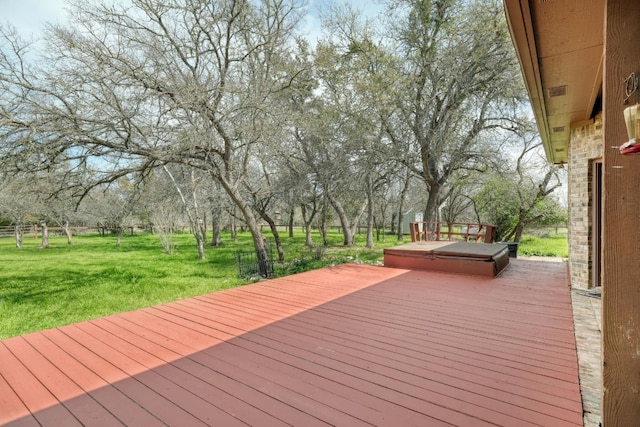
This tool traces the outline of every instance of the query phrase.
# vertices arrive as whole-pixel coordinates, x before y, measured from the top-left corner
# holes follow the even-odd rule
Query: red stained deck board
[[[323,316],[317,312],[322,309],[319,306],[318,310],[311,310],[295,318],[309,317],[313,312],[316,316],[315,323],[313,319],[309,320],[309,324],[326,324],[333,320],[343,328],[345,327],[344,320],[348,314],[334,316],[335,320],[328,316]],[[523,363],[531,363],[535,365],[539,363],[539,355],[534,352],[529,348],[525,347],[522,353],[526,356]],[[208,318],[214,319],[220,317],[219,310],[211,314],[204,311],[198,311],[193,314],[194,320],[197,321]],[[554,363],[560,364],[560,368],[552,364],[544,366],[548,369],[569,369],[573,368],[568,361],[562,359]],[[357,331],[362,331],[370,325],[365,323],[361,323],[352,328]],[[375,329],[376,334],[380,334],[385,327],[384,323],[373,325]],[[440,341],[450,342],[458,346],[461,340],[452,340],[445,335]],[[549,353],[545,355],[553,361],[557,357],[557,353]],[[398,335],[398,329],[391,329],[390,334]],[[409,339],[416,338],[421,338],[405,332]],[[494,344],[490,342],[485,342],[485,347],[492,347]],[[226,324],[232,320],[226,318],[221,321]],[[475,349],[471,345],[465,351]],[[465,337],[465,343],[471,341]],[[517,350],[519,350],[518,346],[512,345]],[[229,312],[226,316],[232,316]],[[428,335],[433,336],[432,331]],[[575,359],[575,353],[573,353],[573,359]],[[482,347],[475,346],[480,350]]]
[[[30,412],[15,392],[1,375],[0,377],[0,408],[3,408],[0,412],[0,425],[5,425],[13,421],[12,425],[15,427],[20,426],[28,427],[33,426],[38,427],[40,425],[33,416],[30,415]]]
[[[582,425],[571,305],[565,265],[516,260],[496,279],[452,274],[349,265],[314,271],[12,339],[0,343],[0,393],[0,402],[11,410],[0,412],[0,425],[95,425],[91,417],[101,413],[105,425],[309,425],[551,425],[555,426]]]
[[[539,288],[534,284],[524,288],[513,286],[513,282],[504,276],[485,282],[480,282],[467,276],[461,277],[457,275],[446,276],[442,274],[437,283],[429,283],[429,298],[424,300],[432,304],[447,307],[454,302],[459,304],[459,308],[477,307],[477,306],[497,308],[498,314],[524,310],[527,315],[551,316],[560,319],[571,319],[571,313],[557,310],[559,308],[565,308],[571,305],[570,300],[558,301],[558,296],[566,297],[562,294],[549,293],[543,288]],[[422,288],[422,276],[417,271],[397,278],[393,281],[395,287],[406,289],[406,295],[411,295],[415,287]],[[409,298],[403,298],[403,294],[397,290],[393,291],[389,289],[386,294],[389,298],[405,301]],[[467,299],[468,291],[474,294],[474,300]],[[375,295],[380,295],[384,290],[376,290]],[[521,295],[526,295],[528,299],[522,300]],[[505,305],[505,302],[515,305]],[[414,301],[419,304],[422,300]]]
[[[343,313],[342,317],[358,323],[364,329],[372,332],[376,330],[381,334],[386,334],[391,337],[396,337],[401,340],[422,340],[426,343],[435,343],[436,348],[440,348],[445,351],[463,355],[472,353],[481,359],[489,361],[496,361],[507,366],[520,366],[531,372],[546,372],[551,376],[556,375],[560,378],[571,379],[576,372],[574,363],[569,361],[554,358],[545,360],[537,357],[524,349],[519,351],[509,351],[495,342],[475,343],[459,337],[453,337],[441,334],[439,338],[431,334],[430,329],[426,327],[422,329],[417,328],[412,330],[405,327],[385,325],[383,321],[367,324],[359,319],[355,319],[349,315]],[[415,334],[420,331],[420,335]]]
[[[454,376],[447,376],[435,371],[416,366],[405,359],[402,364],[403,369],[398,369],[399,357],[391,357],[378,354],[370,348],[362,348],[350,349],[345,346],[336,346],[316,335],[310,336],[303,333],[295,334],[289,331],[283,335],[280,327],[279,330],[269,334],[259,330],[261,337],[283,342],[295,342],[298,349],[304,350],[315,353],[318,347],[325,349],[325,353],[332,355],[342,363],[358,368],[362,367],[366,370],[411,385],[422,388],[426,391],[458,399],[484,408],[489,407],[499,408],[503,404],[512,405],[511,415],[516,415],[522,420],[529,420],[536,417],[543,420],[546,414],[552,414],[557,418],[571,419],[575,411],[566,410],[551,404],[546,404],[529,399],[507,392],[480,384],[476,384]],[[545,420],[547,424],[552,422],[554,418],[550,417]],[[529,408],[536,407],[535,413]]]
[[[271,403],[270,408],[263,406],[263,410],[274,416],[278,416],[291,425],[321,425],[325,423],[336,425],[343,423],[347,425],[362,426],[369,424],[359,419],[357,404],[352,406],[355,411],[343,410],[347,408],[338,408],[331,393],[321,392],[317,390],[310,390],[306,384],[300,383],[296,384],[289,378],[283,377],[273,378],[268,371],[257,373],[251,372],[246,369],[244,360],[238,358],[243,354],[237,351],[237,347],[231,346],[231,352],[228,358],[216,358],[211,356],[217,354],[218,347],[192,355],[189,359],[202,365],[210,366],[217,373],[227,376],[233,376],[235,380],[254,390],[264,394],[264,397],[274,396],[279,402]],[[285,402],[291,406],[288,410],[289,414],[283,413],[285,408],[280,402]],[[301,412],[293,415],[294,409]],[[240,363],[232,362],[240,359]],[[220,346],[228,347],[225,343]]]
[[[327,314],[323,320],[331,316],[341,319],[347,319],[358,323],[360,329],[374,329],[381,334],[388,333],[390,337],[396,335],[403,338],[410,339],[415,338],[415,333],[416,329],[398,324],[390,325],[386,322],[373,317],[375,315],[367,314],[355,314],[346,312],[331,312]],[[458,347],[464,342],[464,348],[460,350],[464,352],[477,350],[465,340],[445,338],[436,342],[440,345],[444,345],[451,344]],[[489,357],[495,357],[504,358],[504,350],[500,347],[494,350],[495,345],[492,343],[479,348],[483,349],[483,353]],[[532,356],[529,364],[547,369],[553,369],[557,367],[552,363],[545,363]],[[426,335],[428,333],[429,329],[424,329]],[[376,313],[374,310],[370,313]],[[318,310],[322,310],[321,306]]]
[[[313,402],[302,395],[296,396],[285,389],[281,388],[274,394],[281,398],[283,394],[288,394],[290,399],[296,401],[296,405],[292,408],[289,403],[285,404],[263,392],[265,387],[269,387],[270,383],[260,379],[259,384],[248,384],[242,381],[238,382],[238,377],[242,377],[240,367],[229,371],[220,372],[224,362],[219,360],[214,363],[206,360],[202,362],[211,366],[210,370],[203,370],[204,364],[200,368],[189,361],[193,359],[202,360],[201,352],[194,353],[187,351],[190,356],[173,363],[182,366],[186,363],[190,366],[186,371],[197,370],[197,376],[201,378],[206,377],[217,385],[224,388],[227,393],[241,398],[264,411],[264,419],[255,425],[267,425],[267,413],[284,419],[291,425],[316,425],[317,420],[295,408],[306,407],[307,413],[322,409],[323,402]],[[157,328],[155,324],[150,324],[149,329],[161,330],[170,335],[172,330]],[[325,408],[323,414],[328,417],[331,413],[331,408]],[[350,414],[338,414],[341,419],[350,418]],[[181,336],[175,335],[172,339],[179,340]],[[355,420],[349,424],[357,425]],[[156,334],[157,338],[162,334]]]
[[[499,406],[505,407],[504,403],[495,402],[490,405],[486,404],[482,405],[468,396],[465,390],[460,390],[460,395],[456,397],[456,393],[450,390],[451,386],[443,384],[442,388],[434,387],[418,386],[406,380],[409,375],[395,369],[395,375],[391,374],[380,366],[360,360],[349,358],[343,354],[338,354],[320,350],[313,351],[308,347],[302,346],[300,342],[295,340],[277,341],[272,338],[259,337],[252,334],[251,338],[258,344],[280,349],[284,352],[298,358],[308,360],[324,369],[333,371],[339,376],[349,376],[358,381],[360,387],[374,394],[383,393],[397,403],[402,403],[416,412],[428,407],[428,413],[437,414],[436,418],[443,420],[455,420],[456,425],[470,425],[481,422],[489,423],[496,422],[500,425],[531,425],[522,417],[512,417],[501,412]],[[287,344],[294,341],[295,345]]]
[[[461,367],[466,367],[476,372],[489,376],[493,376],[497,373],[503,373],[509,375],[514,380],[521,380],[536,383],[543,383],[547,386],[552,386],[564,390],[573,390],[576,377],[569,377],[562,375],[566,379],[554,379],[550,372],[527,365],[517,363],[504,358],[491,357],[484,354],[471,352],[463,348],[463,344],[457,343],[456,347],[449,346],[437,341],[429,340],[427,335],[413,339],[406,337],[399,338],[390,331],[374,328],[370,331],[380,343],[390,343],[397,349],[402,349],[407,352],[420,354],[421,359],[437,364],[454,362]]]
[[[575,356],[575,350],[570,346],[565,346],[561,343],[545,341],[523,336],[522,329],[517,331],[510,328],[506,329],[496,325],[489,328],[479,327],[470,319],[466,322],[460,321],[456,314],[436,314],[429,306],[425,306],[424,310],[430,310],[429,318],[420,322],[410,318],[407,324],[396,323],[397,330],[404,330],[410,335],[416,332],[428,333],[431,338],[442,341],[464,342],[466,348],[470,348],[486,346],[489,342],[494,346],[499,343],[500,351],[520,353],[536,359],[541,358],[547,360],[559,359],[554,363],[561,363],[567,367],[567,362],[573,363]],[[379,315],[376,319],[372,319],[372,326],[384,326],[397,320],[397,317],[388,316],[384,313]],[[332,312],[318,313],[318,316],[323,315],[328,320],[340,318],[344,315],[354,314],[354,311],[346,312],[336,311]],[[571,339],[571,335],[567,335],[567,339]],[[366,317],[367,312],[361,314]],[[407,315],[412,314],[407,310]]]
[[[184,382],[179,384],[170,380],[157,371],[168,365],[151,353],[129,344],[124,340],[97,327],[90,322],[77,325],[76,336],[96,352],[105,353],[103,346],[108,345],[110,349],[105,357],[113,364],[131,375],[154,392],[161,395],[173,403],[174,409],[173,419],[182,420],[193,425],[209,425],[214,421],[222,425],[235,426],[240,426],[244,424],[238,419],[207,401],[204,397],[191,392],[190,385],[198,379],[187,374],[183,376]]]
[[[516,399],[520,397],[562,408],[568,406],[578,409],[579,401],[570,401],[565,398],[566,390],[552,390],[548,387],[542,392],[537,389],[540,385],[514,381],[514,376],[504,375],[499,375],[495,372],[483,374],[479,369],[469,369],[467,365],[458,364],[455,368],[452,364],[441,363],[441,358],[435,358],[427,359],[422,353],[376,341],[370,338],[353,335],[340,335],[341,332],[314,329],[310,323],[300,326],[290,324],[281,328],[304,333],[311,331],[315,332],[314,339],[326,341],[326,346],[334,351],[346,352],[359,355],[367,360],[379,361],[389,367],[393,367],[396,362],[403,366],[405,371],[416,372],[421,372],[423,377],[451,385],[457,381],[465,383],[465,389],[471,390],[488,388],[507,397]]]
[[[187,313],[184,313],[185,318],[182,318],[182,321],[188,322],[197,320],[202,318],[196,316],[192,316]],[[190,325],[193,327],[202,330],[204,330],[203,322],[198,323]],[[234,368],[236,369],[228,373],[228,375],[238,376],[241,373],[238,368]],[[212,365],[219,369],[222,362],[218,361]],[[325,417],[331,413],[326,408],[323,412]],[[233,360],[236,358],[234,354],[229,355],[229,360]],[[342,414],[343,420],[349,417],[347,414]],[[315,406],[321,407],[323,403],[317,402]],[[212,351],[217,351],[219,347],[214,347]],[[312,407],[308,407],[306,410],[310,411]],[[297,404],[300,405],[300,400]],[[195,355],[190,357],[196,357]],[[198,357],[202,357],[199,354]],[[279,394],[283,393],[281,391]],[[352,424],[353,422],[348,423]],[[187,323],[184,324],[187,325]]]
[[[366,415],[375,419],[400,420],[408,421],[402,425],[420,425],[424,420],[423,416],[417,418],[417,414],[407,414],[400,410],[373,396],[364,395],[361,391],[343,387],[336,383],[330,381],[328,386],[322,377],[312,375],[304,371],[292,372],[293,366],[283,364],[278,360],[257,356],[258,363],[267,365],[275,363],[285,367],[277,373],[278,383],[295,381],[295,376],[303,375],[306,384],[312,384],[324,383],[324,394],[329,393],[335,397],[328,399],[336,404],[338,409],[344,409],[345,405],[353,412],[362,417]],[[255,354],[244,350],[237,345],[233,345],[233,353],[229,354],[225,349],[231,344],[226,343],[211,348],[212,350],[201,352],[176,362],[181,365],[188,364],[190,373],[195,371],[197,375],[203,378],[211,373],[207,373],[206,366],[210,366],[217,370],[228,363],[237,363],[229,374],[235,377],[239,369],[247,369],[247,364],[254,360],[250,357]],[[374,399],[370,405],[371,413],[367,414],[357,412],[359,404],[353,402],[350,398],[354,393],[360,396],[360,400]],[[145,328],[145,335],[159,342],[163,342],[165,335],[157,334]],[[312,396],[322,393],[323,388],[314,386],[302,391]],[[259,369],[253,371],[255,375],[265,374],[263,370]],[[253,405],[257,404],[255,396],[250,399]],[[384,408],[384,413],[378,413],[376,408]],[[238,351],[245,351],[242,356],[238,357]],[[335,403],[337,397],[342,397],[339,402]],[[197,364],[192,361],[197,360],[203,364]],[[191,354],[189,350],[184,354]],[[153,328],[153,324],[148,326]],[[222,352],[222,356],[218,355]]]
[[[423,422],[414,425],[430,425],[437,422],[463,426],[472,425],[488,425],[492,424],[477,417],[477,411],[470,412],[458,411],[459,406],[465,406],[459,401],[449,401],[447,405],[442,406],[438,400],[439,396],[431,395],[427,392],[408,386],[398,389],[396,381],[378,376],[374,373],[364,374],[362,368],[347,366],[336,359],[319,357],[287,345],[251,336],[238,345],[250,350],[265,357],[269,357],[275,360],[280,360],[297,368],[314,374],[341,385],[352,388],[377,397],[399,407],[404,408],[410,413],[423,414]],[[474,409],[482,412],[482,407]]]
[[[320,414],[333,422],[348,420],[354,425],[362,425],[357,419],[350,414],[334,410],[326,401],[315,401],[304,394],[283,386],[267,377],[248,374],[244,367],[244,360],[238,366],[234,366],[225,360],[217,360],[209,357],[206,351],[197,353],[176,363],[180,368],[198,373],[204,379],[222,387],[229,393],[251,405],[264,414],[253,422],[247,421],[249,425],[264,425],[263,419],[271,418],[278,421],[280,425],[299,425],[320,426],[325,424],[316,417]]]
[[[383,397],[369,393],[370,389],[354,387],[349,378],[342,378],[310,361],[298,358],[271,347],[258,345],[240,338],[213,348],[196,356],[200,360],[204,362],[214,360],[217,367],[219,363],[230,364],[232,372],[239,370],[246,371],[251,375],[249,381],[253,381],[254,376],[268,376],[271,381],[288,388],[295,389],[313,399],[320,399],[327,404],[343,412],[347,411],[351,415],[374,425],[444,425],[450,425],[435,419],[431,416],[426,417],[422,414],[396,405]],[[337,423],[341,425],[346,422],[346,417]],[[395,424],[390,424],[392,420]]]
[[[514,321],[505,324],[509,319],[505,318],[491,324],[482,321],[482,319],[493,315],[483,316],[481,312],[491,309],[479,308],[469,309],[465,311],[459,311],[453,305],[448,311],[441,311],[433,308],[426,302],[419,310],[405,309],[403,304],[382,303],[375,306],[364,306],[350,307],[346,300],[344,305],[333,304],[329,307],[319,309],[331,314],[340,315],[344,314],[357,319],[374,319],[376,323],[387,324],[391,327],[410,330],[417,328],[433,330],[455,330],[461,333],[489,336],[499,338],[503,336],[508,339],[523,343],[530,341],[534,346],[536,342],[563,347],[570,351],[573,350],[573,346],[562,341],[572,336],[569,330],[560,330],[546,326],[543,320],[538,323],[529,324]],[[527,335],[523,335],[523,331],[527,331]],[[428,309],[428,313],[423,312]]]
[[[567,364],[575,360],[575,353],[558,352],[547,343],[534,345],[538,343],[523,342],[522,340],[517,340],[515,344],[511,344],[501,337],[497,337],[501,344],[501,348],[519,350],[523,352],[532,359],[537,360],[541,358],[554,359],[559,359],[557,363],[561,363],[568,367]],[[477,336],[482,335],[481,331],[473,331],[474,334],[467,333],[463,335],[458,334],[458,329],[451,327],[444,331],[440,332],[432,327],[430,323],[429,334],[431,336],[441,334],[444,339],[449,339],[452,334],[454,337],[454,342],[459,342],[463,339],[465,343],[469,344],[477,341],[484,343]],[[237,310],[231,313],[231,309],[222,313],[218,306],[218,310],[213,309],[210,313],[199,311],[200,316],[211,316],[217,318],[222,314],[232,317],[237,315]],[[321,319],[321,322],[330,322],[334,319],[328,315]],[[496,335],[487,334],[488,336],[484,337],[486,346],[486,339],[496,340]],[[336,322],[341,323],[343,316],[335,316]],[[309,313],[316,312],[312,310],[297,317],[304,318]],[[226,323],[230,320],[221,320],[222,322]],[[194,311],[200,308],[192,307]],[[255,311],[255,306],[250,310]],[[309,323],[315,323],[312,319]],[[460,335],[461,339],[456,335]],[[355,311],[355,308],[350,309]],[[393,333],[397,332],[394,329]]]
[[[33,375],[39,379],[49,392],[53,394],[58,401],[65,402],[65,406],[78,420],[81,424],[99,427],[106,426],[119,425],[120,423],[114,416],[101,405],[93,399],[91,395],[87,394],[74,382],[57,367],[50,362],[37,350],[24,339],[16,339],[5,342],[7,346],[13,353],[22,355],[21,360]]]
[[[85,392],[92,396],[95,401],[112,413],[116,414],[122,423],[126,425],[139,425],[149,426],[162,425],[159,420],[137,404],[117,389],[70,355],[43,334],[31,334],[24,337],[47,358],[56,362],[56,366]]]
[[[108,381],[121,392],[125,394],[147,411],[166,425],[203,426],[208,424],[198,419],[183,410],[171,400],[171,396],[166,394],[166,389],[161,393],[155,392],[153,380],[147,377],[131,376],[118,367],[119,363],[113,364],[107,359],[118,360],[123,358],[108,345],[96,345],[96,340],[81,331],[75,326],[60,328],[60,334],[55,336],[56,342],[60,343],[71,355]],[[139,375],[145,374],[144,370],[140,368]],[[82,341],[81,345],[77,340]]]
[[[509,311],[503,310],[505,314],[501,314],[500,308],[504,307],[504,304],[500,305],[500,302],[496,303],[493,303],[492,307],[495,307],[490,320],[493,319],[494,324],[500,325],[504,325],[506,320],[510,320],[511,323],[517,323],[517,320],[513,320],[513,310]],[[533,331],[535,334],[538,327],[539,329],[541,321],[550,320],[542,316],[538,317],[540,318],[530,320]],[[571,318],[567,317],[565,324],[565,332],[571,332],[572,327]],[[243,305],[243,299],[241,296],[237,296],[237,302],[231,303],[230,305],[230,309],[234,309],[233,304]],[[411,300],[407,300],[403,305],[406,311],[411,309]],[[361,297],[359,308],[366,309],[366,301]],[[468,308],[464,307],[459,312],[463,318],[466,314],[465,310]],[[522,331],[516,327],[518,326],[513,326],[512,328],[518,333]],[[253,307],[253,302],[251,301],[244,304]],[[559,323],[552,319],[550,321],[552,325]],[[523,311],[519,306],[517,312],[521,313]],[[483,303],[483,308],[488,308],[490,307]],[[564,345],[564,340],[560,340],[559,343]],[[397,281],[402,280],[399,278],[394,280]],[[434,310],[433,309],[430,305],[430,310]],[[442,310],[447,309],[444,306]],[[480,319],[481,323],[484,320]],[[460,293],[464,294],[464,292],[458,292]],[[548,339],[548,334],[546,334]]]
[[[0,346],[0,373],[17,395],[26,408],[33,414],[35,419],[43,426],[71,426],[82,425],[64,405],[59,405],[59,401],[55,397],[25,366],[7,347],[11,342],[23,339],[18,337],[4,341]],[[19,358],[29,363],[28,355],[19,354]],[[7,413],[14,412],[14,409],[8,409]]]
[[[118,337],[123,338],[123,342],[118,343],[117,347],[130,357],[135,358],[140,351],[151,354],[168,356],[166,362],[152,371],[194,395],[199,399],[203,399],[248,424],[253,425],[269,426],[286,425],[284,421],[279,421],[276,416],[270,416],[268,412],[259,409],[254,406],[264,406],[280,417],[288,417],[290,422],[308,425],[315,425],[315,420],[311,419],[302,412],[291,408],[271,398],[267,395],[261,396],[259,391],[251,389],[231,376],[237,377],[238,372],[230,372],[225,375],[217,372],[219,363],[213,369],[188,363],[184,358],[179,360],[174,354],[167,352],[165,348],[149,340],[129,342],[125,340],[133,336],[125,330],[105,324],[103,325],[106,331],[92,334],[106,339],[118,341]],[[114,335],[110,336],[104,334],[107,330]],[[264,405],[260,405],[259,400],[266,401]],[[186,362],[188,366],[184,369],[181,368]],[[253,402],[248,407],[244,402]]]
[[[205,311],[200,311],[193,315],[195,315],[198,320],[202,318],[210,318],[212,319],[217,317],[221,314],[217,312],[210,314]],[[357,350],[362,352],[362,354],[366,354],[371,351],[373,347],[372,347],[368,346],[362,346]],[[279,325],[278,329],[281,330],[292,330],[283,325],[289,320],[285,318]],[[319,322],[309,322],[306,327],[312,326],[315,323],[326,325],[327,321],[324,319]],[[341,321],[341,317],[336,316],[337,319],[336,322],[341,322],[341,327],[344,327],[344,322]],[[350,343],[348,342],[344,342],[339,345],[348,347]],[[222,322],[226,324],[231,320],[223,319],[222,318]],[[292,335],[291,338],[293,338],[296,343],[300,340]],[[313,309],[305,314],[313,313]],[[311,337],[317,339],[316,335]],[[356,332],[360,328],[355,328]],[[552,397],[550,400],[557,399]],[[294,319],[302,316],[296,316]],[[300,329],[306,332],[303,328]],[[437,376],[437,373],[432,374]],[[259,330],[257,333],[261,333]],[[575,353],[573,357],[575,358]]]

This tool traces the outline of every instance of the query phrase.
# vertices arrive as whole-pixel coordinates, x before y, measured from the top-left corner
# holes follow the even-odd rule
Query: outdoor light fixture
[[[624,117],[629,140],[619,147],[621,154],[627,154],[640,153],[640,131],[640,104],[637,103],[624,109]],[[633,93],[637,92],[638,86],[638,78],[634,72],[630,76],[625,79],[625,95],[626,93],[625,103],[627,102]]]

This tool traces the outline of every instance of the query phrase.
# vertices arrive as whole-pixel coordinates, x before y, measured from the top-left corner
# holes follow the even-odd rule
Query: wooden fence
[[[112,232],[110,228],[95,226],[71,226],[67,228],[74,234],[98,233],[103,235],[107,232]],[[39,238],[43,227],[36,225],[28,225],[23,227],[23,235],[32,235],[35,239]],[[15,226],[0,226],[0,237],[13,237],[15,233]],[[133,235],[136,230],[147,230],[149,229],[141,226],[127,226],[122,227],[123,231]],[[50,233],[64,235],[64,227],[47,227],[49,232]]]
[[[410,233],[412,242],[419,241],[463,240],[469,242],[477,242],[492,243],[495,237],[496,227],[488,224],[466,223],[451,223],[429,222],[412,222],[410,225]]]

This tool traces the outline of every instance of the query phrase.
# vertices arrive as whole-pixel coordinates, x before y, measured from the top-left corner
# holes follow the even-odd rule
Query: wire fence
[[[236,252],[236,261],[238,272],[238,276],[241,278],[247,278],[259,276],[265,278],[272,278],[274,271],[273,251],[270,245],[268,249],[261,252],[257,251]]]

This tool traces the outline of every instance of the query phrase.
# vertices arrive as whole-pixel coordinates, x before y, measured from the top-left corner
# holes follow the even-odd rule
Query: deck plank
[[[186,370],[194,372],[201,378],[212,374],[206,369],[219,369],[223,366],[232,365],[229,371],[234,378],[239,370],[249,370],[253,375],[262,376],[266,372],[274,372],[270,377],[271,382],[276,378],[287,387],[291,387],[290,383],[313,385],[301,390],[317,400],[319,394],[329,394],[329,399],[322,397],[323,401],[335,404],[338,410],[350,409],[351,415],[357,415],[366,418],[397,420],[403,425],[421,425],[424,421],[424,417],[416,414],[406,414],[401,410],[374,396],[367,395],[356,389],[345,387],[304,370],[297,369],[293,366],[283,363],[280,357],[270,358],[261,353],[257,353],[247,349],[236,340],[217,345],[214,351],[207,351],[179,361],[180,364],[187,364]],[[157,342],[165,342],[166,336],[155,332],[150,329],[160,330],[156,324],[148,324],[145,328],[145,336]],[[177,342],[181,337],[177,335],[168,341],[183,350],[185,356],[192,354],[191,350]],[[259,396],[251,396],[252,405],[260,405]],[[125,322],[119,318],[114,320],[127,326]],[[266,402],[267,407],[273,407],[273,403]],[[358,401],[365,401],[365,404],[353,403]],[[227,346],[232,346],[230,352]]]
[[[82,425],[73,414],[63,405],[53,395],[25,365],[29,363],[29,356],[20,354],[17,356],[10,351],[9,347],[14,342],[22,340],[22,338],[18,337],[4,341],[0,346],[0,364],[2,376],[18,396],[20,400],[41,426],[77,426]],[[14,412],[11,408],[7,413]]]
[[[38,348],[41,353],[51,361],[55,361],[56,367],[62,371],[68,378],[79,386],[84,392],[93,397],[94,400],[110,412],[118,417],[121,423],[125,425],[133,425],[156,426],[164,425],[155,417],[108,382],[67,353],[64,348],[59,346],[45,334],[31,334],[24,337],[34,348]]]
[[[43,386],[60,402],[65,402],[65,406],[78,420],[81,424],[101,427],[122,425],[122,423],[94,399],[90,394],[86,394],[80,387],[61,371],[44,356],[45,351],[41,347],[40,352],[25,339],[17,339],[6,342],[7,347],[15,354],[20,354],[22,361],[32,374],[39,379]]]
[[[283,335],[281,330],[270,334],[261,333],[262,337],[285,341],[293,339],[299,349],[315,352],[319,345],[324,351],[338,354],[342,363],[358,368],[364,366],[366,370],[426,390],[446,397],[459,399],[468,403],[487,408],[498,407],[503,404],[513,405],[515,409],[513,415],[517,414],[521,420],[530,420],[534,417],[544,418],[539,414],[553,414],[553,417],[571,419],[574,411],[564,409],[550,403],[546,404],[519,396],[513,393],[471,382],[465,379],[454,376],[448,376],[441,373],[421,366],[413,360],[402,359],[402,354],[391,355],[376,351],[370,347],[353,348],[343,345],[336,345],[331,341],[323,340],[321,336],[302,333],[295,334],[289,331]],[[398,364],[401,360],[406,369],[398,369]],[[554,418],[550,417],[546,420],[547,424],[552,422]]]
[[[326,317],[319,318],[319,314],[316,314],[317,319],[309,319],[304,325],[301,330],[307,333],[306,329],[311,328],[317,324],[326,326],[331,324],[333,321],[333,327],[342,331],[344,331],[344,324],[342,316],[336,316],[333,318],[325,316]],[[363,326],[354,327],[355,332],[349,337],[349,341],[343,340],[340,344],[348,347],[351,342],[359,337],[358,331],[363,330]],[[192,310],[199,316],[203,318],[210,316],[221,319],[221,311],[216,311],[215,314],[210,314],[204,311],[197,311],[197,309],[192,307]],[[361,346],[358,348],[362,351],[370,350],[370,347],[375,348],[372,342],[368,342],[365,346]],[[279,328],[285,330],[291,329],[286,327],[290,319],[285,319],[279,324]],[[559,353],[546,353],[546,357],[555,357]],[[306,314],[291,319],[299,319],[309,317],[307,312]],[[225,315],[227,316],[232,317],[234,315],[230,312]],[[396,353],[397,353],[399,347],[395,347]],[[486,341],[486,345],[490,345],[492,344]],[[537,358],[540,356],[534,355],[533,357]],[[433,335],[431,331],[429,335]],[[575,359],[575,354],[572,358]],[[225,322],[227,322],[223,319],[221,320]]]
[[[20,398],[1,375],[0,378],[0,408],[3,408],[0,412],[0,425],[7,425],[11,424],[15,427],[21,426],[28,427],[34,426],[36,427],[40,425],[27,408]]]
[[[321,426],[325,425],[424,426],[469,425],[582,426],[573,322],[565,265],[516,260],[497,278],[352,265],[327,268],[10,339],[0,342],[0,406],[0,425],[124,425]]]

